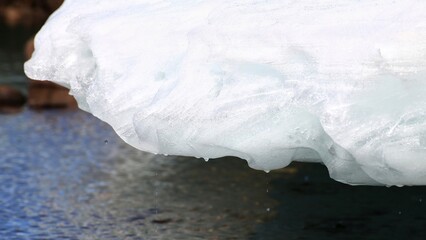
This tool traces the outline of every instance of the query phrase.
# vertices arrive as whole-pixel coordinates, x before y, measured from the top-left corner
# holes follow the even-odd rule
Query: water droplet
[[[304,182],[309,182],[310,180],[309,176],[304,176]]]
[[[419,202],[422,202],[422,198],[421,199],[420,197]]]
[[[108,144],[108,140],[104,140],[104,143],[107,144]]]
[[[271,171],[269,170],[263,170],[267,173],[269,173]]]
[[[266,191],[268,194],[269,190],[269,189],[267,189]]]
[[[269,212],[270,210],[270,208],[267,208],[266,211]]]
[[[401,215],[403,213],[400,211],[399,210],[398,215]]]
[[[204,158],[204,159],[207,163],[209,160],[209,158]]]

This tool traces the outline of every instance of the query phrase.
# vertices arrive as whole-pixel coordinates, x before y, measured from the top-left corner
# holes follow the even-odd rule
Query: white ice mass
[[[155,153],[213,158],[235,156],[247,160],[251,168],[269,170],[285,167],[292,161],[324,162],[333,178],[344,183],[379,185],[426,185],[426,1],[353,0],[182,0],[178,1],[164,0],[67,0],[58,11],[54,13],[36,37],[36,51],[25,65],[26,74],[32,79],[51,80],[69,88],[78,101],[80,107],[109,123],[126,142],[144,151]]]

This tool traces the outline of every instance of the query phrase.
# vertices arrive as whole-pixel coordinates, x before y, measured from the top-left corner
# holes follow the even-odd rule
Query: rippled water
[[[273,215],[265,210],[277,204],[265,193],[268,179],[266,173],[254,171],[245,166],[243,161],[229,159],[226,163],[222,161],[206,163],[202,160],[156,156],[143,153],[128,146],[118,139],[110,128],[103,123],[82,112],[67,112],[53,111],[41,113],[27,111],[22,114],[14,116],[0,116],[0,204],[0,235],[8,239],[141,239],[145,237],[153,237],[160,239],[189,239],[193,238],[224,239],[240,239],[255,230],[255,226]]]
[[[55,111],[39,112],[26,111],[20,114],[0,117],[0,239],[254,239],[327,239],[331,237],[352,239],[391,239],[395,236],[409,236],[413,239],[421,239],[426,233],[425,203],[426,191],[421,187],[411,188],[353,187],[340,184],[329,179],[326,170],[319,164],[296,164],[287,169],[267,174],[247,167],[245,161],[236,159],[204,160],[189,158],[156,156],[133,149],[118,139],[110,127],[84,112]]]

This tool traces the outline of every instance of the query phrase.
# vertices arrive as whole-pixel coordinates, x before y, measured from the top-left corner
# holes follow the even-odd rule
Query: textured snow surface
[[[213,158],[231,155],[246,159],[251,167],[268,171],[286,166],[292,161],[308,161],[323,162],[329,170],[331,177],[339,181],[352,184],[393,185],[417,185],[426,183],[426,1],[420,0],[393,1],[369,0],[352,1],[316,0],[291,1],[287,0],[183,0],[179,1],[143,0],[110,1],[104,0],[67,0],[63,6],[51,17],[36,37],[36,50],[31,60],[25,64],[26,74],[33,79],[52,80],[71,89],[70,93],[76,97],[81,108],[108,122],[125,141],[139,149],[155,153]]]

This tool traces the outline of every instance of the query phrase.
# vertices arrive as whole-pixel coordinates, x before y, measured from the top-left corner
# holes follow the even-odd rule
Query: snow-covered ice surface
[[[426,2],[421,0],[394,1],[380,0],[349,1],[317,0],[292,1],[274,0],[184,0],[180,1],[148,0],[106,1],[68,0],[49,20],[36,37],[36,50],[31,60],[25,64],[26,74],[33,79],[52,80],[71,89],[70,93],[76,97],[81,108],[108,122],[126,142],[139,149],[155,153],[213,158],[231,155],[246,159],[252,168],[268,171],[286,166],[292,161],[307,161],[324,162],[334,180],[352,184],[393,185],[426,185]]]

